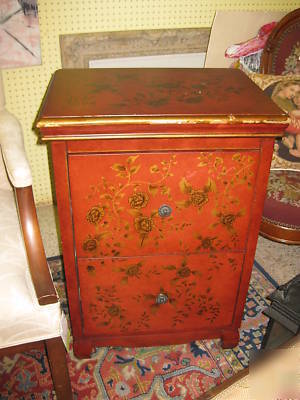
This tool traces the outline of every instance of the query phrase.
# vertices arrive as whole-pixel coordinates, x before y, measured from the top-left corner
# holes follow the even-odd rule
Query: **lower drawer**
[[[243,253],[212,253],[206,254],[184,256],[175,255],[129,258],[79,259],[78,265],[83,331],[86,336],[101,335],[120,335],[182,331],[186,331],[230,326],[233,319],[243,262]]]

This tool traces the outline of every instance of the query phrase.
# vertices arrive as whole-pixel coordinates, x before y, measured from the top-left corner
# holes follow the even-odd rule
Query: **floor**
[[[276,243],[262,237],[259,237],[255,258],[258,262],[269,274],[274,280],[281,284],[286,282],[296,275],[300,273],[300,246],[292,246]],[[61,254],[61,248],[59,235],[58,220],[56,209],[51,205],[45,205],[38,207],[37,212],[46,253],[47,257],[52,257]]]

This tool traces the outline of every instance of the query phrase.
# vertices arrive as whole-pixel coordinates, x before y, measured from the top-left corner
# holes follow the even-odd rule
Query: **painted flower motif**
[[[230,214],[220,214],[219,217],[221,224],[228,228],[232,228],[232,226],[237,217],[237,215],[228,213]]]
[[[212,246],[212,239],[207,237],[205,238],[203,238],[201,242],[203,248],[206,249],[210,249]]]
[[[234,224],[237,219],[245,214],[245,209],[241,209],[236,213],[228,212],[230,213],[216,212],[216,210],[213,210],[213,214],[218,218],[218,221],[211,225],[212,228],[214,228],[220,224],[221,225],[225,228],[226,228],[229,233],[234,237],[236,238],[237,237],[237,233],[235,229]]]
[[[150,232],[152,231],[154,223],[153,222],[152,218],[144,216],[139,216],[135,218],[134,222],[136,231],[142,235],[146,235]]]
[[[202,237],[200,234],[197,238],[199,239],[201,243],[201,247],[204,249],[214,250],[214,242],[216,238],[217,237]]]
[[[149,199],[148,195],[144,192],[137,192],[130,196],[128,200],[131,208],[138,209],[140,209],[146,207],[148,203]]]
[[[87,252],[91,252],[95,250],[97,250],[96,249],[98,245],[97,240],[94,238],[90,238],[89,236],[84,242],[82,246],[83,250]]]
[[[114,304],[113,304],[107,308],[107,311],[110,316],[115,317],[120,316],[121,314],[121,308],[118,306]]]
[[[140,273],[141,264],[140,263],[138,264],[134,264],[128,267],[126,271],[126,275],[130,276],[131,277],[139,277]]]
[[[192,205],[193,206],[197,207],[200,212],[202,207],[209,202],[208,193],[216,190],[216,186],[214,182],[210,178],[205,186],[201,189],[194,189],[190,183],[183,177],[179,183],[179,187],[182,193],[188,195],[188,199],[184,202],[180,201],[176,203],[179,208],[185,207],[186,208]]]
[[[181,278],[185,278],[191,275],[191,271],[188,267],[184,266],[185,267],[182,267],[177,271],[177,275]]]
[[[86,220],[90,223],[96,225],[101,221],[104,216],[104,208],[99,206],[93,206],[88,212],[86,216]]]
[[[190,194],[190,203],[199,208],[201,208],[209,201],[207,193],[201,190],[192,190]]]

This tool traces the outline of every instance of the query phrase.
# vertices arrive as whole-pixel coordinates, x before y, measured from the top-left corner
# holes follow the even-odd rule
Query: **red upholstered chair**
[[[32,180],[29,165],[25,154],[21,127],[15,117],[7,111],[0,105],[0,357],[7,356],[26,351],[33,348],[45,349],[48,359],[57,400],[72,400],[72,395],[67,366],[65,349],[62,339],[62,324],[64,320],[57,294],[54,287],[47,263],[40,233],[32,191]]]
[[[300,244],[300,157],[292,157],[295,152],[300,150],[300,104],[296,113],[291,113],[292,122],[288,129],[291,133],[290,137],[291,143],[296,149],[290,149],[291,159],[296,162],[291,163],[294,167],[282,169],[275,169],[271,170],[270,175],[260,232],[263,236],[276,241],[291,244]],[[269,37],[264,49],[261,62],[261,70],[264,74],[281,75],[297,75],[300,90],[300,11],[299,8],[284,17],[276,26]]]
[[[260,228],[260,234],[272,240],[289,244],[300,244],[300,208],[295,204],[300,202],[299,198],[300,184],[300,172],[285,170],[271,170],[269,180],[267,192],[267,197],[265,201],[262,222]],[[292,190],[296,195],[296,189],[298,192],[298,199],[289,197]]]

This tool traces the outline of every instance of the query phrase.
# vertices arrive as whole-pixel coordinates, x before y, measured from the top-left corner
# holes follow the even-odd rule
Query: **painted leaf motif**
[[[140,156],[138,155],[134,156],[129,156],[127,159],[127,163],[130,164],[134,163],[134,161]]]
[[[241,154],[239,153],[237,153],[232,156],[232,160],[236,161],[240,161],[241,159]]]
[[[223,165],[223,159],[220,157],[216,157],[215,159],[214,166],[217,167],[221,165],[222,163]]]
[[[170,187],[168,187],[165,185],[164,184],[161,188],[161,193],[164,195],[168,195],[166,196],[170,197]]]
[[[172,265],[168,265],[164,267],[164,269],[169,270],[176,270],[176,266]]]
[[[100,199],[104,199],[103,198],[107,200],[112,200],[112,196],[109,194],[103,193],[105,194],[102,194],[100,195]]]
[[[130,167],[130,172],[132,175],[137,173],[139,170],[141,166],[142,165],[137,165]]]
[[[188,183],[184,177],[183,177],[179,183],[179,186],[182,193],[186,194],[191,192],[192,188],[192,186]]]
[[[148,188],[149,192],[152,196],[155,196],[156,195],[158,191],[158,187],[155,185],[149,184]]]
[[[100,240],[111,235],[111,232],[107,231],[105,231],[101,233],[96,236],[96,239],[99,240]]]
[[[120,172],[122,171],[126,171],[126,167],[124,165],[117,163],[116,163],[112,165],[111,168],[116,171]]]
[[[210,178],[208,178],[207,186],[210,191],[215,192],[216,192],[217,189],[215,181],[214,181]]]
[[[153,173],[158,173],[159,171],[159,167],[156,165],[152,165],[150,168],[150,172]]]

